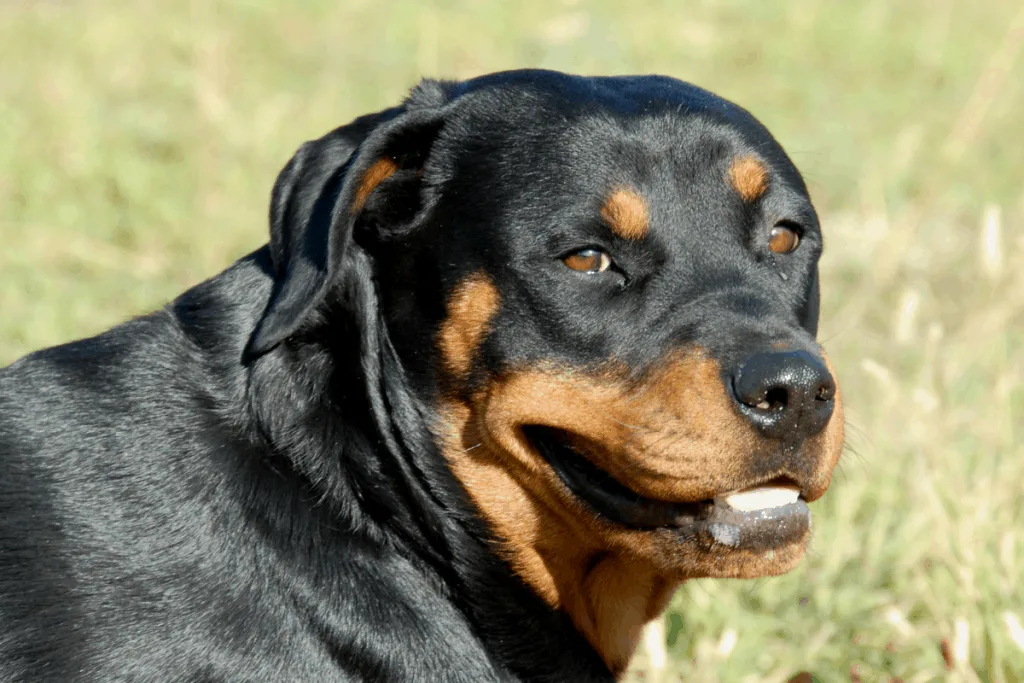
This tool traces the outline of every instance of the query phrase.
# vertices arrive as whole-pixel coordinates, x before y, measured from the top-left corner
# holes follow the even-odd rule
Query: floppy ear
[[[410,179],[418,179],[423,162],[443,122],[440,101],[425,105],[410,98],[404,106],[361,117],[319,139],[303,144],[279,175],[272,192],[270,212],[270,251],[274,269],[274,283],[269,302],[249,342],[247,353],[250,357],[265,354],[298,330],[324,300],[331,286],[340,280],[345,252],[350,246],[354,226],[366,209],[385,216],[389,211],[388,203],[376,201],[366,206],[382,183],[408,188]],[[424,84],[413,93],[423,99]],[[440,100],[438,88],[431,95]]]

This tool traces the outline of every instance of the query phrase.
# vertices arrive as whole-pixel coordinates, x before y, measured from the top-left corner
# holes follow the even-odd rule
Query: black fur
[[[688,330],[724,336],[732,309],[760,318],[755,337],[786,326],[811,338],[817,323],[817,223],[798,174],[765,130],[745,111],[699,89],[664,77],[587,79],[527,70],[458,83],[424,82],[402,106],[360,119],[302,147],[279,176],[272,195],[270,243],[154,314],[124,324],[96,337],[39,351],[0,371],[0,681],[28,681],[262,681],[611,681],[611,673],[565,615],[547,608],[491,551],[488,535],[427,430],[439,379],[433,342],[448,291],[466,274],[480,269],[513,284],[497,327],[485,344],[478,374],[514,361],[564,356],[582,364],[616,355],[639,368]],[[546,271],[525,282],[526,255],[588,245],[596,211],[590,184],[637,173],[688,236],[673,247],[688,254],[690,274],[661,281],[656,270],[675,254],[618,244],[634,278],[651,280],[646,309],[631,300],[608,304],[609,292],[564,290],[560,302],[544,293],[557,286]],[[769,161],[782,188],[765,201],[802,221],[807,249],[784,265],[785,281],[758,266],[771,256],[742,256],[742,247],[705,248],[710,230],[724,231],[731,246],[749,239],[751,220],[701,175],[712,161],[749,147]],[[691,160],[673,168],[686,200],[624,140],[673,141]],[[350,211],[363,172],[384,153],[400,165],[356,214]],[[713,282],[739,282],[698,303]],[[723,359],[741,353],[723,336]],[[756,292],[765,281],[776,290],[771,301]],[[666,316],[686,317],[686,325],[660,325]],[[649,330],[649,343],[635,344],[636,329]],[[595,309],[607,316],[608,329],[594,324]]]

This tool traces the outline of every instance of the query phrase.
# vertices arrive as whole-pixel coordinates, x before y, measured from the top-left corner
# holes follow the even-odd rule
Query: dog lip
[[[778,506],[746,510],[735,509],[726,502],[730,494],[722,494],[712,499],[686,503],[676,503],[649,498],[637,493],[594,464],[568,443],[568,435],[558,429],[538,426],[523,427],[523,434],[540,452],[569,491],[601,517],[618,524],[637,530],[665,529],[685,540],[694,540],[704,547],[734,550],[767,551],[804,538],[811,528],[810,511],[802,493],[792,502]],[[771,480],[736,490],[746,492],[762,488],[797,488],[793,481],[785,477],[778,477]]]
[[[687,536],[695,536],[707,546],[724,546],[731,549],[740,549],[752,551],[766,551],[803,539],[809,533],[811,526],[811,512],[805,500],[799,497],[795,502],[783,506],[747,511],[739,511],[724,505],[715,505],[709,517],[700,524],[689,530]]]
[[[662,528],[679,528],[691,525],[709,517],[714,506],[712,499],[695,502],[676,503],[649,498],[637,493],[594,464],[584,455],[568,444],[565,433],[553,428],[538,426],[523,427],[523,433],[544,457],[563,483],[575,497],[581,500],[600,516],[618,524],[639,530]]]

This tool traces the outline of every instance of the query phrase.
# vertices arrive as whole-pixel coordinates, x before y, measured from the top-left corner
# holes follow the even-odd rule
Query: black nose
[[[833,412],[836,388],[834,379],[822,360],[807,351],[791,351],[759,353],[748,357],[733,375],[732,389],[741,411],[766,437],[791,440],[802,440],[820,432],[828,422]]]

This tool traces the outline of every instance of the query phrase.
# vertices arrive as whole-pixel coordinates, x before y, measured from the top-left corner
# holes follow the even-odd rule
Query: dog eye
[[[610,256],[603,251],[592,248],[586,248],[565,256],[562,260],[565,265],[574,270],[587,273],[600,273],[608,270],[612,263]]]
[[[793,252],[799,244],[800,240],[798,232],[791,227],[785,224],[777,224],[770,231],[768,244],[769,248],[773,253],[782,254]]]

